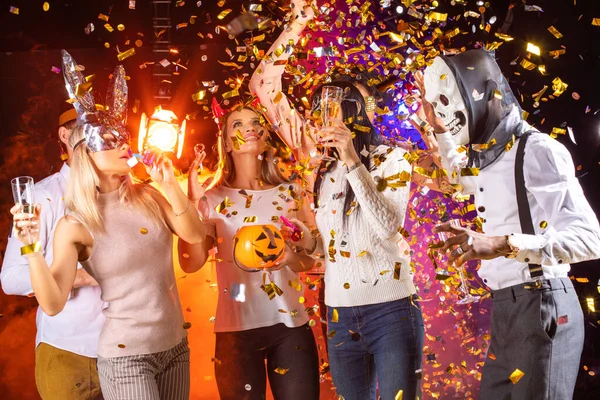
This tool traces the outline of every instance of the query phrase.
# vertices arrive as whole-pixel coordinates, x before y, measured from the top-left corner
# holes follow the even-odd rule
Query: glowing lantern
[[[277,228],[272,225],[252,225],[241,227],[233,238],[233,252],[234,260],[237,266],[244,270],[252,272],[261,269],[267,269],[276,266],[283,257],[285,249],[285,243],[282,234]]]
[[[163,109],[159,106],[155,110],[149,120],[145,113],[142,113],[140,124],[138,143],[138,150],[140,153],[149,148],[155,147],[165,152],[171,152],[175,153],[177,158],[181,157],[185,136],[186,119],[179,124],[177,116],[172,111]]]

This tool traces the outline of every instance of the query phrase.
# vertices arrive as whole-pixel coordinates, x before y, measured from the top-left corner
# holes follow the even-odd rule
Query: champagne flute
[[[335,125],[338,121],[342,121],[342,112],[341,105],[343,98],[343,89],[336,86],[324,86],[322,90],[321,99],[321,114],[323,123],[323,127],[330,127]],[[324,154],[324,158],[330,158],[325,150]]]
[[[13,197],[15,203],[21,206],[20,213],[35,214],[34,184],[34,181],[32,177],[26,176],[20,176],[11,180],[11,184]],[[32,244],[31,234],[28,232],[28,244]]]
[[[457,270],[461,283],[459,290],[463,297],[456,302],[458,304],[467,304],[475,302],[479,300],[481,296],[475,296],[470,294],[467,287],[466,280],[464,274],[464,267],[460,267],[455,264],[454,266]],[[451,237],[449,232],[439,232],[438,235],[439,240],[445,242]],[[459,219],[453,219],[448,221],[451,226],[460,227],[461,224]]]

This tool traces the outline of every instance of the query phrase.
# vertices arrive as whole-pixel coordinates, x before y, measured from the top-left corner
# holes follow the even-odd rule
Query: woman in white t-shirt
[[[302,194],[299,186],[291,183],[280,172],[274,157],[274,150],[267,143],[269,134],[264,125],[264,118],[250,106],[239,106],[221,118],[218,142],[219,162],[215,178],[206,192],[198,183],[196,170],[199,159],[195,160],[190,169],[188,197],[197,205],[209,227],[208,237],[204,244],[194,245],[179,241],[179,257],[182,270],[192,272],[202,267],[208,258],[208,251],[215,245],[219,294],[215,324],[216,341],[215,360],[215,375],[221,400],[264,399],[266,395],[266,379],[267,375],[275,399],[294,400],[319,399],[319,374],[316,344],[301,299],[303,289],[297,273],[311,268],[315,262],[303,252],[296,252],[286,245],[284,257],[274,269],[251,272],[248,268],[259,266],[241,265],[234,257],[234,237],[241,227],[253,225],[267,225],[280,226],[279,217],[298,218],[302,204]],[[267,234],[278,234],[269,230]]]

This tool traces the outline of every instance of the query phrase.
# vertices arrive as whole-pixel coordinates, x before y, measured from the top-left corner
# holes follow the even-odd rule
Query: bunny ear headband
[[[78,125],[83,126],[84,137],[73,146],[73,150],[84,142],[89,150],[93,152],[115,149],[130,141],[130,136],[126,128],[126,122],[128,90],[123,66],[117,66],[109,83],[104,110],[97,110],[93,95],[81,86],[86,83],[85,77],[77,67],[77,63],[67,51],[62,50],[62,60],[64,77],[67,91],[70,98],[75,101],[73,104],[77,112]]]

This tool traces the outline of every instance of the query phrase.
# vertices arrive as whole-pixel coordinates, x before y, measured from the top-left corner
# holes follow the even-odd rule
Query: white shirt
[[[349,172],[346,166],[340,161],[335,161],[335,165],[323,178],[319,196],[319,206],[316,210],[316,221],[322,239],[314,254],[324,254],[325,266],[325,302],[328,306],[339,307],[358,306],[388,302],[405,298],[416,292],[410,262],[409,248],[399,231],[403,225],[409,197],[411,166],[404,157],[405,151],[398,148],[393,149],[382,145],[371,153],[372,167],[370,171],[363,165]],[[344,206],[349,184],[355,193],[357,206],[348,216],[344,227]],[[382,191],[378,190],[375,179],[385,179],[389,183]]]
[[[73,290],[62,311],[57,315],[52,317],[47,315],[38,307],[36,318],[37,331],[36,340],[36,348],[42,341],[54,347],[88,357],[96,357],[99,334],[105,319],[102,313],[105,304],[100,298],[100,287],[82,287]],[[42,205],[42,210],[40,224],[40,242],[45,253],[46,262],[50,265],[53,258],[53,239],[56,226],[65,213],[64,194],[71,169],[65,163],[59,173],[54,174],[35,184],[35,202]],[[30,279],[29,265],[26,258],[20,255],[21,242],[15,237],[9,237],[0,277],[3,291],[9,295],[32,295],[33,291]]]
[[[518,139],[509,151],[502,154],[496,161],[479,172],[477,177],[460,176],[460,171],[466,164],[465,153],[459,153],[449,133],[436,135],[443,164],[450,176],[456,171],[454,182],[463,185],[463,194],[473,194],[477,214],[484,220],[483,230],[486,235],[496,236],[514,234],[514,243],[520,250],[515,260],[502,257],[491,260],[482,260],[478,273],[492,290],[496,290],[531,281],[528,263],[541,264],[545,278],[567,277],[570,264],[600,258],[600,228],[597,217],[587,201],[575,173],[573,162],[567,149],[557,141],[542,133],[533,133],[526,143],[524,161],[524,176],[535,235],[522,234],[518,212],[514,171]],[[531,128],[528,124],[524,124],[523,133]]]
[[[209,209],[208,222],[215,224],[216,234],[208,232],[211,236],[216,237],[215,243],[217,247],[217,279],[219,294],[215,324],[215,332],[227,332],[248,330],[282,323],[289,327],[298,327],[308,322],[308,317],[300,300],[304,292],[304,288],[297,273],[285,266],[278,270],[266,273],[262,271],[256,272],[247,272],[238,267],[233,261],[233,238],[242,226],[253,225],[272,225],[280,229],[279,215],[288,218],[297,218],[298,203],[291,192],[290,187],[300,197],[300,189],[298,185],[289,183],[265,190],[244,190],[245,196],[239,190],[222,186],[213,188],[206,193]],[[264,283],[274,282],[283,292],[282,296],[277,295],[272,299],[260,288]],[[226,197],[230,201],[229,205],[219,212],[214,209],[223,203]],[[256,217],[253,222],[243,222],[247,217]]]

